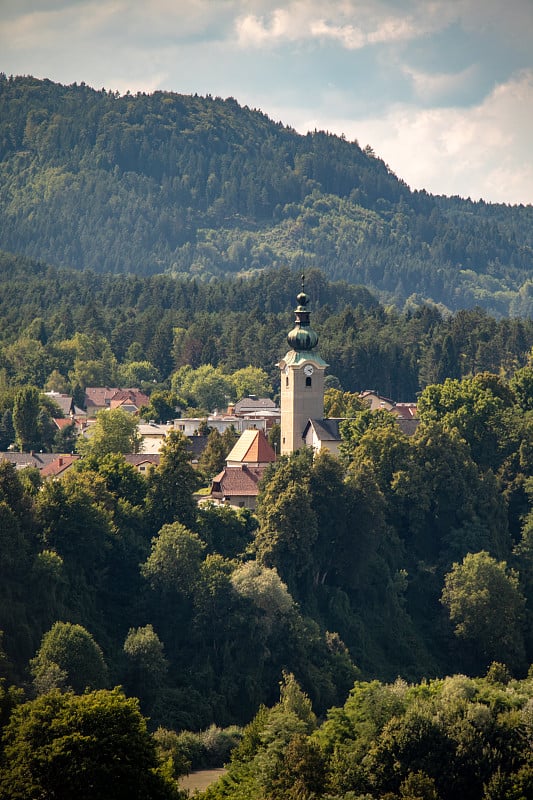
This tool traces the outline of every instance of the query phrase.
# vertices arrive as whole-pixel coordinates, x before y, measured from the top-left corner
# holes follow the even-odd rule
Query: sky
[[[83,82],[98,89],[151,92],[157,90],[235,98],[240,104],[255,108],[302,133],[316,129],[335,133],[372,148],[411,189],[511,204],[533,204],[533,0],[254,0],[0,0],[0,70],[9,75],[32,75],[66,84]]]

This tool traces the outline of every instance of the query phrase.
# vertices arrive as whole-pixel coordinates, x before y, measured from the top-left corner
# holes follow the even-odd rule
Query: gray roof
[[[323,419],[310,419],[305,427],[303,435],[305,437],[310,426],[312,426],[319,441],[339,441],[341,437],[339,429],[339,424],[347,418],[325,418]],[[419,423],[419,419],[404,419],[395,417],[397,423],[402,433],[411,436],[415,433]]]
[[[310,419],[307,424],[304,431],[304,437],[310,425],[312,426],[317,436],[320,441],[340,441],[339,424],[342,420],[341,418],[325,418],[323,419]]]
[[[13,451],[0,452],[0,461],[8,461],[14,465],[18,470],[29,466],[41,469],[59,457],[60,454],[56,453],[17,452]]]
[[[275,402],[269,398],[258,398],[254,396],[250,396],[240,399],[234,406],[234,412],[236,415],[266,410],[273,410],[277,408]]]

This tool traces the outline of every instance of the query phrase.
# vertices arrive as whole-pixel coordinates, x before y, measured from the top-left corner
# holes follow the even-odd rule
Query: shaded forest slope
[[[145,276],[163,273],[195,275],[204,278],[286,265],[294,269],[320,267],[330,279],[365,285],[397,304],[430,299],[452,310],[479,305],[496,315],[530,315],[533,308],[533,207],[492,205],[410,191],[369,148],[320,131],[303,136],[234,100],[160,92],[124,96],[80,85],[64,86],[28,77],[0,77],[0,209],[2,248],[56,265]]]

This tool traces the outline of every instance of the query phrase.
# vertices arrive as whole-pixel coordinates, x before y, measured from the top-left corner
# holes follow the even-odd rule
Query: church
[[[339,428],[342,418],[324,418],[324,387],[325,371],[328,365],[317,352],[318,336],[310,324],[309,298],[305,292],[305,282],[302,274],[302,290],[297,296],[294,326],[286,336],[290,349],[279,362],[281,385],[280,395],[281,419],[280,455],[288,455],[306,446],[317,452],[324,449],[337,456],[341,439]],[[210,500],[226,504],[254,509],[261,478],[268,464],[276,459],[276,454],[269,445],[262,431],[246,431],[228,457],[226,467],[213,479]],[[413,434],[418,420],[405,417],[405,410],[396,412],[394,403],[390,401],[390,410],[395,416],[404,433]],[[381,406],[385,399],[374,395]],[[404,406],[413,404],[396,404]]]
[[[304,275],[302,275],[302,290],[297,297],[298,304],[295,310],[295,325],[286,338],[291,349],[277,365],[281,372],[281,455],[289,454],[305,446],[312,448],[315,452],[325,449],[334,455],[338,455],[341,438],[339,426],[343,418],[324,418],[324,373],[328,365],[316,351],[319,335],[310,327],[310,313],[307,308],[309,300],[304,290]],[[401,430],[407,435],[412,435],[417,428],[416,403],[396,403],[380,396],[374,392],[366,391],[359,396],[373,409],[386,408],[395,418]]]
[[[289,454],[308,444],[318,450],[322,445],[336,454],[339,440],[338,420],[324,420],[324,384],[325,370],[328,365],[315,350],[318,344],[318,334],[310,327],[310,313],[307,307],[309,300],[304,290],[304,275],[302,275],[302,290],[296,298],[298,304],[295,310],[295,325],[288,335],[287,339],[290,349],[277,365],[281,372],[281,434],[280,451],[281,455]],[[317,432],[325,432],[329,441],[327,445],[324,437],[317,439]],[[317,441],[312,440],[313,435]]]

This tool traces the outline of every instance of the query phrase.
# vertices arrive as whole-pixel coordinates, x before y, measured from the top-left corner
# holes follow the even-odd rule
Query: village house
[[[149,403],[149,397],[143,392],[137,388],[131,388],[121,389],[116,387],[112,388],[108,387],[86,387],[84,402],[88,417],[94,417],[98,411],[120,407],[131,413],[138,414],[142,406],[147,406]]]
[[[267,466],[276,460],[276,455],[261,429],[248,429],[243,432],[227,457],[224,469],[213,479],[210,494],[206,498],[218,504],[224,504],[239,508],[255,509],[259,489],[258,485]]]

